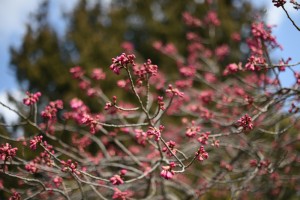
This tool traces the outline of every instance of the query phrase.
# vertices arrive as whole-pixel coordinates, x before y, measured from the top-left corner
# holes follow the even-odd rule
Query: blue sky
[[[30,14],[34,12],[38,7],[42,0],[1,0],[0,15],[0,73],[0,94],[8,91],[12,91],[17,90],[17,84],[14,75],[13,71],[8,67],[10,58],[9,53],[9,46],[19,47],[26,30],[26,24],[30,23]],[[62,34],[64,29],[63,22],[61,16],[61,10],[68,11],[73,8],[75,4],[78,0],[69,0],[65,1],[61,0],[50,0],[50,7],[49,20],[53,25],[54,23],[58,33]]]
[[[30,22],[29,14],[36,10],[41,0],[1,0],[0,15],[0,72],[1,70],[0,79],[0,100],[1,98],[1,94],[7,91],[12,91],[17,90],[17,85],[13,71],[9,69],[9,46],[13,46],[18,47],[21,43],[22,38],[25,33],[25,25]],[[272,5],[271,0],[248,0],[258,6],[265,6],[267,7],[265,15],[268,23],[272,25],[278,25],[274,30],[274,34],[277,38],[279,43],[283,45],[284,49],[283,51],[277,51],[272,54],[274,58],[278,59],[291,57],[293,58],[292,63],[300,61],[300,39],[299,41],[300,32],[295,29],[287,18],[283,10],[275,7]],[[61,34],[63,31],[63,25],[60,14],[62,10],[67,11],[71,9],[78,0],[70,0],[66,1],[58,0],[51,0],[51,11],[49,15],[49,21],[55,25]],[[289,85],[293,84],[295,80],[292,78],[292,74],[288,72],[281,74],[280,78],[285,85]],[[290,7],[288,7],[289,12],[296,23],[300,24],[300,13]]]

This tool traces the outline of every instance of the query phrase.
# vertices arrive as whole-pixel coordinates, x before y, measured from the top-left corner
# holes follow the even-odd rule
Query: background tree
[[[255,12],[249,3],[233,0],[219,1],[209,4],[205,2],[199,3],[195,1],[182,1],[160,0],[147,0],[143,1],[131,0],[114,1],[109,5],[105,5],[100,1],[94,4],[88,4],[86,0],[80,0],[72,12],[65,14],[65,19],[68,23],[66,32],[63,36],[59,37],[55,30],[49,23],[47,18],[49,7],[49,0],[42,3],[37,13],[33,18],[32,24],[28,25],[26,34],[19,49],[11,48],[11,66],[16,72],[21,87],[25,90],[40,91],[50,99],[61,98],[68,101],[74,96],[85,98],[92,106],[92,101],[83,96],[77,85],[68,81],[70,67],[77,65],[82,66],[91,74],[91,69],[96,67],[101,68],[106,72],[106,67],[110,65],[111,58],[123,51],[119,46],[125,41],[131,42],[141,58],[152,58],[153,62],[157,64],[172,77],[177,64],[171,59],[166,58],[153,50],[153,42],[160,40],[163,45],[170,44],[169,48],[174,44],[180,53],[187,54],[185,37],[188,30],[182,24],[182,13],[187,11],[198,17],[207,16],[207,10],[211,8],[216,11],[222,20],[221,27],[217,33],[212,26],[209,34],[216,34],[214,41],[203,41],[209,42],[212,49],[229,41],[231,54],[224,61],[224,65],[237,59],[245,59],[245,54],[240,51],[240,45],[231,39],[233,33],[241,34],[242,40],[247,37],[249,28]],[[115,80],[108,72],[109,79],[103,89],[109,94]],[[207,34],[205,30],[200,29],[196,31]]]

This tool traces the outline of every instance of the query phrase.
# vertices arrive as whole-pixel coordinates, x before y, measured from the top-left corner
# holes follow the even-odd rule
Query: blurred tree
[[[138,57],[149,58],[162,69],[166,71],[171,75],[175,65],[174,61],[155,51],[152,46],[154,41],[159,40],[162,44],[173,43],[184,56],[187,44],[185,39],[187,30],[182,24],[182,13],[187,11],[200,18],[205,18],[209,9],[216,10],[221,20],[220,31],[211,30],[209,34],[216,34],[218,39],[214,41],[209,41],[212,49],[231,40],[232,33],[243,33],[242,38],[247,38],[247,28],[253,20],[252,15],[254,11],[250,4],[244,1],[228,0],[220,0],[210,4],[205,1],[185,1],[159,0],[123,0],[113,1],[109,4],[100,1],[89,5],[86,0],[80,0],[72,12],[64,15],[68,25],[65,33],[60,38],[48,21],[49,1],[44,1],[33,19],[34,23],[28,25],[26,34],[19,49],[11,48],[11,68],[16,71],[18,80],[24,90],[40,91],[51,100],[59,98],[65,100],[77,96],[87,100],[79,89],[77,83],[69,81],[70,77],[69,70],[75,65],[81,65],[89,73],[92,68],[99,67],[106,71],[111,62],[111,58],[122,53],[121,45],[123,41],[130,41],[138,53]],[[224,61],[224,68],[228,62],[235,62],[244,58],[237,43],[229,41],[231,54]],[[110,77],[111,72],[108,72],[107,85],[101,86],[104,90],[112,91],[111,88],[116,79]]]

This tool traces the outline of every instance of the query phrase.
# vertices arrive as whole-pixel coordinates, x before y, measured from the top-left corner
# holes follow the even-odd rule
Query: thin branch
[[[297,30],[300,31],[300,29],[293,20],[288,13],[284,6],[282,4],[282,7],[286,14],[288,18],[292,23]]]

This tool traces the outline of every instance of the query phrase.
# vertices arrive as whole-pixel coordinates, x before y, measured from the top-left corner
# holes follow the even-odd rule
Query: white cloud
[[[263,0],[249,0],[253,5],[259,8],[265,8],[266,20],[267,23],[271,25],[275,25],[280,26],[284,21],[287,17],[283,9],[280,6],[279,8],[275,7],[271,0],[261,1]],[[291,3],[287,3],[286,2],[285,7],[289,14],[292,18],[297,16],[297,10],[293,8],[292,4]]]
[[[1,105],[0,106],[0,115],[4,117],[7,124],[12,124],[18,121],[18,115],[12,111],[8,109]],[[0,92],[0,101],[4,104],[13,109],[16,109],[16,106],[10,102],[9,102],[8,98],[8,94],[6,92],[2,92],[1,94]],[[17,90],[10,92],[10,94],[16,99],[23,99],[24,95],[23,93]]]
[[[5,44],[16,41],[16,37],[19,37],[24,34],[26,25],[26,22],[28,22],[28,14],[36,10],[41,0],[3,0],[1,1],[0,14],[0,41],[5,43]]]

